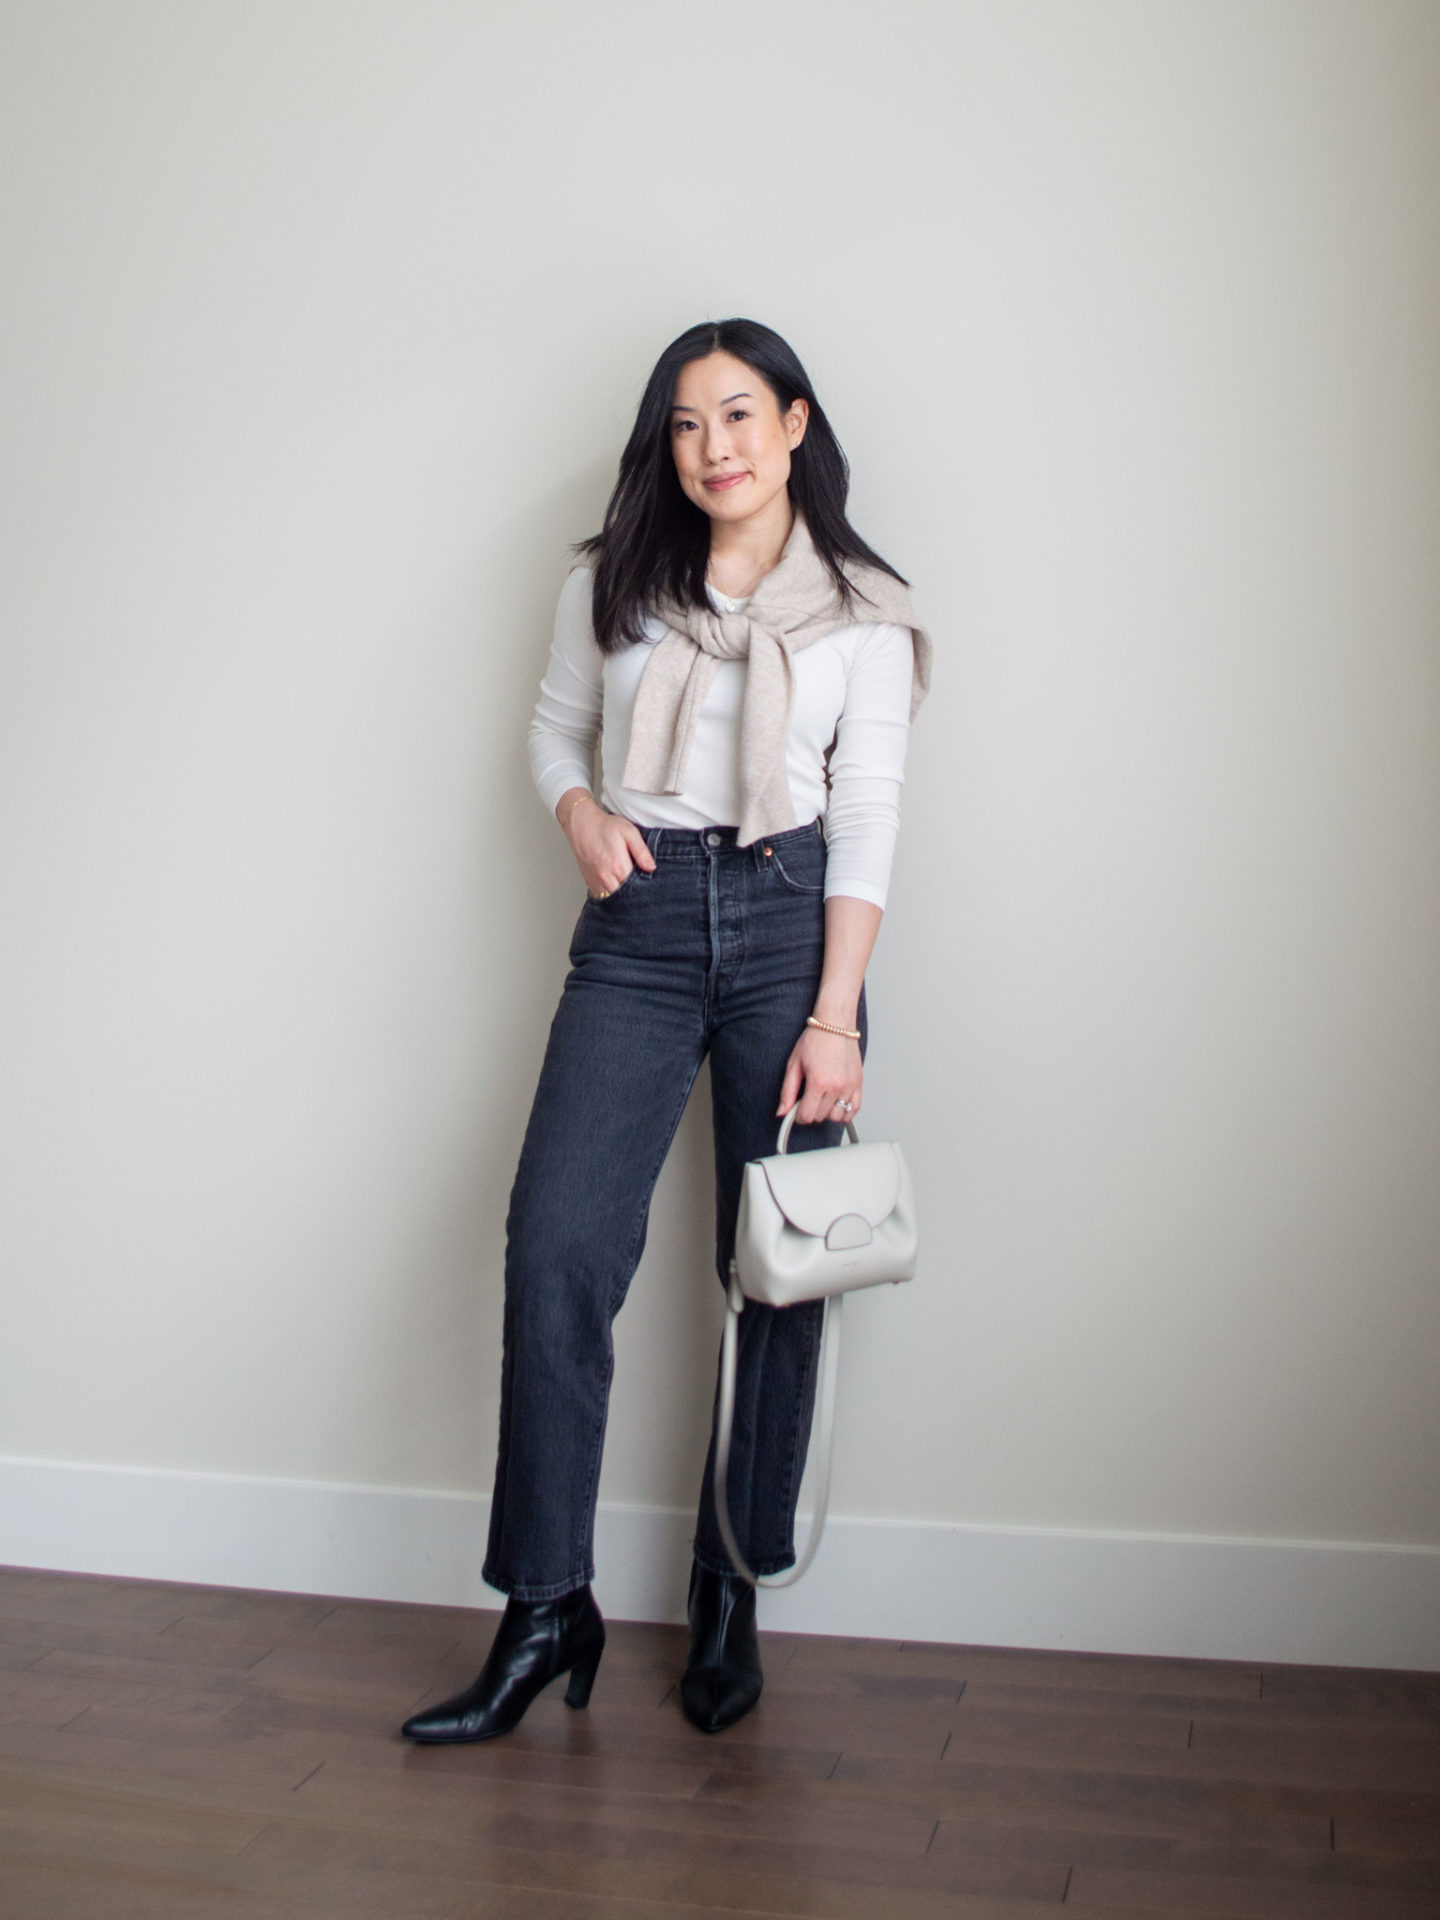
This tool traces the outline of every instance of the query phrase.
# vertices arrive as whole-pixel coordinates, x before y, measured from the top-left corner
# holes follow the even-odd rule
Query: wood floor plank
[[[615,1920],[736,1920],[737,1914],[813,1920],[1056,1920],[1058,1903],[956,1892],[878,1887],[857,1888],[839,1883],[740,1876],[728,1883],[704,1872],[670,1876],[677,1883],[658,1896],[626,1893],[616,1886],[582,1892],[461,1880],[333,1873],[317,1880],[309,1890],[316,1914],[372,1913],[389,1917],[398,1910],[455,1920],[456,1915],[483,1915],[484,1920]]]
[[[765,1911],[789,1914],[828,1910],[835,1890],[846,1884],[833,1878],[818,1882],[756,1871],[753,1861],[721,1859],[713,1848],[703,1851],[661,1838],[642,1851],[532,1848],[459,1842],[454,1836],[424,1841],[403,1830],[382,1833],[287,1820],[272,1824],[247,1851],[239,1870],[254,1886],[282,1883],[262,1876],[259,1868],[294,1881],[341,1864],[364,1874],[434,1875],[444,1879],[576,1893],[615,1893],[678,1907],[700,1901],[748,1912],[758,1896]],[[959,1897],[952,1889],[887,1889],[882,1879],[851,1887],[843,1912],[891,1911],[884,1903],[890,1891],[912,1895],[904,1910],[919,1916],[947,1912],[944,1902]],[[817,1886],[828,1904],[813,1908]]]
[[[37,1657],[57,1644],[57,1622],[41,1618],[30,1618],[5,1611],[0,1599],[0,1661],[7,1665],[26,1664],[19,1656]],[[12,1652],[17,1658],[7,1658]]]
[[[1369,1720],[1361,1728],[1275,1727],[1196,1718],[1189,1756],[1198,1774],[1238,1774],[1253,1780],[1291,1782],[1430,1794],[1440,1793],[1440,1736],[1429,1729],[1420,1734],[1398,1726],[1382,1732]]]
[[[220,1805],[227,1799],[265,1805],[295,1789],[305,1774],[324,1759],[312,1759],[308,1768],[294,1753],[218,1750],[181,1743],[89,1737],[82,1731],[36,1730],[19,1750],[12,1743],[0,1763],[9,1771],[23,1771],[33,1776],[96,1783],[122,1778],[131,1790],[151,1789],[190,1794],[206,1791],[209,1782]]]
[[[1437,1902],[1435,1891],[1355,1886],[1320,1886],[1312,1882],[1204,1874],[1195,1875],[1157,1870],[1077,1866],[1071,1878],[1064,1900],[1079,1913],[1091,1914],[1096,1907],[1146,1905],[1177,1915],[1233,1916],[1233,1920],[1436,1920]]]
[[[922,1659],[929,1670],[950,1672],[967,1682],[994,1681],[1011,1686],[1056,1686],[1100,1692],[1175,1692],[1218,1699],[1260,1697],[1264,1669],[1239,1663],[1140,1656],[945,1645],[941,1643],[903,1642],[897,1656],[903,1660]],[[808,1646],[796,1652],[795,1659],[804,1663],[829,1656]]]
[[[126,1870],[112,1864],[80,1862],[64,1855],[8,1859],[0,1854],[0,1908],[10,1920],[116,1920],[293,1920],[295,1909],[278,1898],[237,1894],[233,1889],[193,1878]]]
[[[1057,1899],[965,1891],[951,1887],[939,1888],[860,1885],[825,1877],[801,1879],[737,1872],[718,1883],[701,1872],[693,1876],[694,1891],[707,1893],[716,1906],[732,1920],[737,1913],[785,1916],[787,1920],[1060,1920]]]
[[[1347,1669],[1297,1666],[1289,1667],[1266,1667],[1263,1671],[1263,1697],[1274,1705],[1299,1705],[1334,1716],[1357,1711],[1363,1714],[1380,1713],[1387,1717],[1420,1716],[1440,1723],[1440,1675],[1373,1669]]]
[[[97,1621],[157,1631],[187,1613],[208,1613],[237,1622],[317,1621],[337,1603],[327,1598],[76,1575],[36,1574],[10,1568],[0,1582],[0,1611],[10,1618],[48,1618],[80,1624]]]
[[[209,1690],[219,1677],[222,1684],[242,1685],[245,1669],[232,1669],[206,1661],[174,1657],[174,1652],[148,1653],[73,1650],[62,1646],[52,1650],[26,1671],[45,1677],[67,1678],[88,1683],[96,1681],[125,1684],[188,1688],[195,1691]]]
[[[1062,1811],[1032,1811],[1027,1819],[1012,1805],[988,1814],[948,1806],[942,1798],[918,1792],[906,1798],[876,1782],[865,1799],[851,1798],[850,1804],[875,1820],[883,1807],[899,1805],[937,1825],[928,1851],[933,1859],[959,1853],[1102,1864],[1170,1866],[1180,1863],[1189,1871],[1236,1871],[1235,1862],[1280,1863],[1285,1872],[1298,1871],[1298,1863],[1309,1862],[1323,1875],[1349,1880],[1356,1874],[1336,1866],[1336,1857],[1327,1844],[1328,1823],[1317,1820],[1297,1830],[1291,1822],[1276,1833],[1273,1824],[1236,1823],[1219,1838],[1177,1837],[1173,1831],[1148,1832],[1121,1824],[1110,1809],[1094,1809],[1090,1820],[1067,1821]],[[830,1803],[838,1783],[791,1782],[775,1805]],[[1396,1886],[1429,1884],[1430,1863],[1404,1861],[1384,1878]],[[715,1775],[700,1796],[745,1805],[730,1778]],[[1374,1875],[1374,1862],[1365,1864],[1364,1872]]]
[[[128,1579],[112,1582],[113,1590],[106,1603],[110,1611],[207,1613],[214,1617],[245,1623],[319,1622],[339,1604],[334,1597],[289,1593],[277,1590],[224,1588],[193,1584]]]
[[[429,1636],[419,1633],[380,1633],[371,1641],[356,1635],[326,1634],[321,1627],[292,1623],[234,1622],[208,1614],[183,1614],[157,1631],[153,1637],[157,1649],[177,1649],[176,1658],[224,1660],[228,1665],[252,1664],[267,1653],[282,1649],[307,1652],[334,1649],[339,1655],[361,1649],[381,1657],[409,1654],[414,1658],[440,1660],[457,1652],[461,1639],[453,1628],[438,1630]]]
[[[291,1669],[282,1663],[264,1663],[242,1670],[200,1662],[67,1653],[62,1650],[47,1655],[18,1678],[28,1682],[52,1680],[67,1682],[82,1698],[121,1700],[128,1688],[135,1699],[222,1697],[218,1711],[228,1711],[249,1695],[344,1703],[356,1706],[387,1723],[410,1710],[410,1704],[430,1689],[431,1673],[427,1663],[387,1665],[379,1658],[368,1668],[363,1662],[346,1671],[327,1671],[323,1659]],[[13,1696],[8,1684],[0,1705]]]
[[[294,1806],[294,1787],[285,1772],[239,1760],[226,1774],[172,1768],[163,1754],[154,1766],[126,1771],[123,1790],[136,1805],[190,1809],[198,1819],[214,1815],[233,1817],[257,1825],[291,1811]],[[115,1768],[64,1755],[43,1755],[18,1759],[8,1755],[3,1762],[4,1778],[18,1774],[81,1794],[117,1791]]]
[[[1182,1780],[1156,1775],[1152,1768],[1140,1773],[968,1762],[907,1765],[848,1755],[841,1759],[832,1778],[838,1786],[855,1781],[871,1792],[887,1789],[907,1796],[920,1790],[937,1818],[976,1817],[1032,1826],[1051,1822],[1073,1828],[1327,1849],[1330,1843],[1330,1817],[1326,1796],[1255,1790],[1241,1783]]]
[[[1235,1878],[1332,1890],[1385,1888],[1429,1895],[1440,1913],[1440,1860],[1344,1856],[1324,1850],[1178,1841],[1170,1837],[1131,1835],[1102,1830],[1080,1831],[1049,1826],[1020,1830],[972,1821],[947,1821],[940,1824],[930,1851],[936,1859],[958,1852],[970,1858],[982,1853],[1009,1852],[1018,1844],[1033,1858],[1067,1861],[1074,1866],[1122,1868],[1162,1872],[1221,1883]]]
[[[1373,1860],[1400,1857],[1440,1861],[1440,1808],[1436,1808],[1430,1818],[1410,1820],[1367,1819],[1362,1817],[1337,1818],[1334,1827],[1334,1848],[1341,1856],[1353,1853]]]
[[[240,1636],[231,1628],[214,1634],[199,1653],[177,1631],[184,1622],[178,1619],[156,1627],[95,1618],[19,1622],[13,1619],[0,1623],[0,1633],[15,1636],[4,1644],[33,1646],[37,1656],[89,1656],[173,1666],[194,1665],[198,1660],[210,1669],[245,1670],[274,1648],[274,1636]]]
[[[64,1865],[83,1870],[98,1881],[110,1876],[123,1885],[131,1876],[164,1873],[178,1882],[203,1883],[214,1889],[242,1888],[251,1882],[240,1862],[247,1849],[206,1846],[203,1832],[196,1830],[157,1839],[153,1828],[116,1827],[106,1830],[97,1825],[47,1825],[38,1821],[28,1826],[0,1825],[0,1903],[7,1920],[17,1920],[4,1897],[4,1871],[27,1867],[53,1874]]]
[[[32,1667],[49,1649],[51,1642],[38,1642],[27,1644],[0,1643],[0,1694],[5,1690],[5,1674],[14,1671],[25,1671]]]
[[[1191,1715],[1203,1730],[1253,1727],[1305,1736],[1318,1734],[1328,1737],[1400,1736],[1436,1746],[1440,1744],[1440,1720],[1398,1708],[1392,1712],[1379,1705],[1364,1705],[1359,1698],[1343,1711],[1300,1700],[1285,1701],[1265,1698],[1242,1702],[1194,1702]]]
[[[639,1858],[682,1865],[707,1875],[717,1886],[736,1870],[760,1879],[834,1880],[860,1887],[905,1887],[1059,1901],[1064,1888],[1065,1870],[1053,1864],[1013,1859],[933,1859],[922,1852],[880,1852],[860,1841],[852,1845],[830,1835],[790,1834],[778,1839],[724,1826],[712,1834],[645,1827],[618,1827],[607,1821],[592,1825],[537,1821],[518,1817],[493,1828],[487,1842],[555,1855],[571,1849],[598,1860]]]
[[[957,1704],[962,1690],[951,1677],[917,1672],[889,1674],[837,1667],[811,1668],[793,1663],[777,1672],[766,1671],[766,1691],[772,1700],[856,1702],[862,1701],[887,1702],[899,1705],[928,1704],[947,1709]]]
[[[440,1920],[482,1915],[484,1920],[706,1920],[736,1920],[736,1914],[821,1916],[826,1920],[852,1914],[874,1920],[1038,1920],[1056,1913],[1055,1903],[1021,1902],[948,1893],[918,1909],[904,1893],[893,1889],[866,1889],[861,1903],[855,1903],[856,1889],[837,1889],[851,1898],[842,1905],[832,1896],[817,1904],[816,1890],[808,1887],[801,1902],[786,1902],[783,1886],[777,1896],[774,1883],[759,1888],[747,1887],[742,1903],[725,1898],[724,1888],[711,1889],[700,1879],[657,1900],[614,1891],[560,1892],[529,1886],[514,1888],[466,1882],[420,1881],[338,1874],[329,1876],[315,1887],[315,1914],[373,1913],[389,1919],[398,1912]]]
[[[258,1836],[266,1824],[265,1818],[225,1809],[197,1808],[194,1804],[103,1782],[83,1784],[40,1777],[0,1765],[0,1822],[12,1847],[16,1833],[96,1837],[104,1842],[118,1837],[148,1847],[200,1849],[218,1858],[238,1853]]]
[[[1175,1760],[1187,1750],[1193,1721],[1186,1715],[1154,1716],[1097,1715],[1065,1709],[1017,1711],[968,1707],[963,1700],[954,1716],[950,1739],[942,1757],[946,1763],[1025,1761],[1109,1770],[1128,1763],[1143,1767],[1161,1755]]]
[[[0,1730],[28,1726],[60,1726],[95,1704],[123,1706],[166,1714],[221,1714],[236,1703],[236,1694],[159,1682],[116,1681],[58,1675],[31,1669],[19,1674],[8,1674],[0,1691]]]
[[[1283,1710],[1264,1701],[1258,1693],[1242,1697],[1169,1689],[1163,1691],[1038,1684],[1015,1685],[1007,1681],[972,1679],[966,1682],[960,1700],[967,1711],[986,1709],[1016,1714],[1065,1712],[1096,1717],[1161,1718],[1212,1716],[1240,1722],[1257,1718],[1266,1723],[1293,1723]],[[1313,1716],[1296,1710],[1293,1724],[1313,1724]]]
[[[882,1854],[923,1854],[933,1831],[933,1822],[894,1809],[868,1820],[861,1808],[779,1805],[764,1796],[743,1810],[683,1795],[656,1795],[625,1786],[514,1779],[493,1771],[485,1780],[483,1796],[476,1793],[476,1779],[462,1772],[418,1766],[399,1776],[380,1778],[374,1771],[333,1760],[295,1790],[298,1808],[318,1807],[352,1820],[403,1825],[416,1831],[444,1831],[452,1822],[468,1822],[472,1832],[500,1839],[511,1821],[542,1822],[554,1831],[592,1832],[599,1825],[621,1834],[631,1830],[720,1840],[732,1835],[815,1846],[862,1845]]]
[[[0,1611],[7,1616],[25,1616],[38,1609],[45,1613],[76,1612],[105,1603],[124,1583],[112,1577],[54,1572],[35,1569],[0,1566]]]
[[[402,1718],[412,1710],[412,1699],[388,1687],[380,1700],[368,1691],[324,1695],[284,1693],[252,1689],[232,1697],[224,1715],[226,1725],[238,1735],[251,1731],[286,1729],[396,1737]]]

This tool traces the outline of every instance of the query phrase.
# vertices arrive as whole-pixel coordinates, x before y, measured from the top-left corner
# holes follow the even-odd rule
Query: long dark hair
[[[804,516],[817,552],[835,580],[844,606],[851,608],[856,592],[842,570],[846,561],[867,564],[906,582],[852,529],[845,511],[849,482],[849,465],[799,360],[784,338],[756,321],[734,318],[692,326],[664,348],[647,382],[600,533],[578,545],[594,564],[593,610],[596,641],[607,654],[643,638],[644,619],[662,596],[683,605],[708,607],[705,585],[710,539],[710,519],[683,493],[675,468],[670,439],[670,416],[676,382],[684,365],[718,351],[734,355],[762,378],[783,414],[799,397],[809,404],[808,426],[800,445],[792,452],[789,491],[794,508]]]

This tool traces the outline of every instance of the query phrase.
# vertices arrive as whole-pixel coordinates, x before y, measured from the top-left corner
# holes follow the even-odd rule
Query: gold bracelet
[[[569,819],[578,806],[588,799],[593,801],[594,797],[590,792],[583,792],[571,803],[563,815],[559,816],[559,824],[563,831]]]
[[[860,1041],[861,1035],[859,1029],[851,1029],[825,1022],[812,1015],[807,1017],[806,1026],[834,1035],[856,1041]]]

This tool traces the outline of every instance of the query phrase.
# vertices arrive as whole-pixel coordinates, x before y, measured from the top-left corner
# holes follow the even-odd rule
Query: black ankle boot
[[[714,1734],[736,1723],[755,1706],[764,1685],[756,1630],[756,1590],[737,1574],[716,1574],[696,1562],[692,1568],[688,1610],[691,1637],[689,1659],[681,1680],[681,1700],[686,1717],[700,1730]]]
[[[513,1731],[540,1690],[568,1669],[572,1677],[564,1699],[573,1709],[586,1707],[605,1642],[603,1622],[588,1585],[558,1599],[536,1603],[509,1599],[485,1665],[474,1683],[461,1694],[410,1717],[400,1729],[405,1736],[426,1743],[478,1741]]]

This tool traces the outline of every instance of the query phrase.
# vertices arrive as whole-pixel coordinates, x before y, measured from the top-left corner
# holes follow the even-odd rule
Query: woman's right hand
[[[644,872],[654,872],[656,863],[640,829],[626,818],[606,812],[585,789],[575,788],[563,794],[556,808],[556,819],[561,821],[588,893],[596,899],[616,892],[637,866]]]

